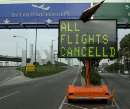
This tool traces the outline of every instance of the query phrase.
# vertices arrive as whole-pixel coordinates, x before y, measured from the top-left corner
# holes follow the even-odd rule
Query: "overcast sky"
[[[9,30],[0,30],[0,54],[3,55],[16,56],[16,49],[18,49],[18,56],[21,56],[22,52],[22,49],[25,49],[25,43],[26,45],[24,38],[27,38],[28,40],[28,51],[29,53],[30,44],[34,44],[35,41],[36,31],[35,29],[9,29],[11,30],[7,29]],[[58,49],[57,48],[58,30],[54,29],[38,29],[38,36],[37,45],[37,49],[41,51],[42,57],[45,57],[45,54],[43,53],[45,49],[49,51],[50,49],[51,44],[52,40],[56,40],[54,42],[54,50]],[[11,36],[15,35],[18,37],[13,37]]]

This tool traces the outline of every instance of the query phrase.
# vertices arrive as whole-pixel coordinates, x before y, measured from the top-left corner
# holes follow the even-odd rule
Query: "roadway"
[[[0,87],[0,108],[3,109],[60,109],[62,102],[63,98],[64,99],[66,91],[68,84],[70,84],[76,82],[76,78],[79,73],[78,68],[71,68],[67,70],[58,74],[42,78],[32,81],[20,84],[5,86]]]
[[[115,97],[116,101],[116,105],[118,106],[115,106],[119,109],[130,109],[130,78],[125,76],[122,76],[118,74],[112,74],[114,75],[109,74],[105,74],[101,76],[105,79],[105,80],[109,86],[109,87],[112,91],[113,87],[116,92],[116,99]]]
[[[91,102],[87,101],[81,102],[72,103],[68,103],[66,99],[64,101],[62,109],[130,109],[130,77],[122,75],[117,74],[103,73],[99,75],[103,76],[102,77],[105,83],[108,84],[110,90],[110,94],[111,93],[113,89],[114,89],[116,93],[115,95],[115,99],[112,103],[112,101],[108,101],[108,103],[107,104],[103,104],[105,103],[98,101],[100,102]]]
[[[22,73],[18,71],[16,71],[16,67],[0,67],[0,83],[2,83],[11,79],[17,76],[23,75],[22,74]]]
[[[130,107],[130,93],[129,95],[130,89],[130,78],[123,77],[119,75],[113,75],[107,74],[101,75],[108,84],[110,88],[110,89],[115,88],[117,92],[116,102],[114,108],[109,102],[106,106],[106,104],[95,104],[97,105],[89,104],[82,105],[78,104],[79,105],[73,104],[68,104],[65,96],[67,87],[70,84],[74,84],[79,85],[80,81],[79,68],[70,68],[60,73],[54,75],[41,78],[27,82],[18,84],[3,86],[0,87],[0,108],[3,109],[129,109]]]

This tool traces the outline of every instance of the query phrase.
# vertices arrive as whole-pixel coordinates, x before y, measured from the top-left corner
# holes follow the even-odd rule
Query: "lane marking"
[[[69,105],[69,106],[78,108],[83,109],[89,109],[84,107],[73,105],[68,103],[64,103],[64,104]]]
[[[62,101],[58,109],[62,109],[63,106],[65,102],[66,98],[66,96],[65,96]],[[72,82],[72,85],[74,85],[78,77],[79,73],[78,72]]]
[[[66,98],[66,96],[65,96],[60,105],[58,109],[62,109],[63,106],[65,102]]]
[[[118,98],[116,89],[114,89],[111,91],[111,95],[113,95],[112,102],[112,106],[114,106],[118,109],[121,109],[119,105],[117,103],[117,96]]]
[[[121,109],[119,105],[118,105],[116,100],[115,99],[114,103],[117,109]]]
[[[16,91],[14,92],[13,92],[9,94],[2,97],[0,97],[0,100],[2,100],[9,97],[17,94],[21,92],[20,91]]]

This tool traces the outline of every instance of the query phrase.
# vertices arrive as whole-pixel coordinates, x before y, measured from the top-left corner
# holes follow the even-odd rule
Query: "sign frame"
[[[74,20],[72,21],[78,20],[84,22],[82,20],[78,19],[61,19],[59,20],[58,31],[58,58],[80,58],[93,59],[105,59],[105,57],[76,57],[72,56],[68,57],[70,56],[64,57],[60,56],[60,22],[66,20],[70,20],[68,21]],[[106,59],[110,58],[108,59],[114,59],[118,57],[118,31],[117,33],[118,29],[117,24],[117,19],[90,19],[89,21],[87,21],[87,22],[91,21],[101,21],[101,20],[105,21],[106,20],[106,21],[111,20],[115,21],[116,25],[114,26],[116,26],[115,30],[116,28],[115,34],[116,34],[115,38],[116,36],[116,42],[115,46],[116,52],[114,53],[116,53],[115,57],[109,57],[111,56],[106,57]],[[85,22],[85,23],[86,23],[86,22]]]

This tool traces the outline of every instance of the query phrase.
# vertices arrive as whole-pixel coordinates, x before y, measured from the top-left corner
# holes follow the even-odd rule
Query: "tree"
[[[129,34],[125,35],[125,36],[120,42],[120,48],[119,52],[120,54],[119,55],[127,57],[127,58],[130,57],[130,34]]]
[[[124,37],[120,42],[120,48],[119,52],[119,56],[121,59],[123,55],[124,57],[124,69],[126,69],[130,71],[129,63],[130,55],[130,33],[124,36]]]

